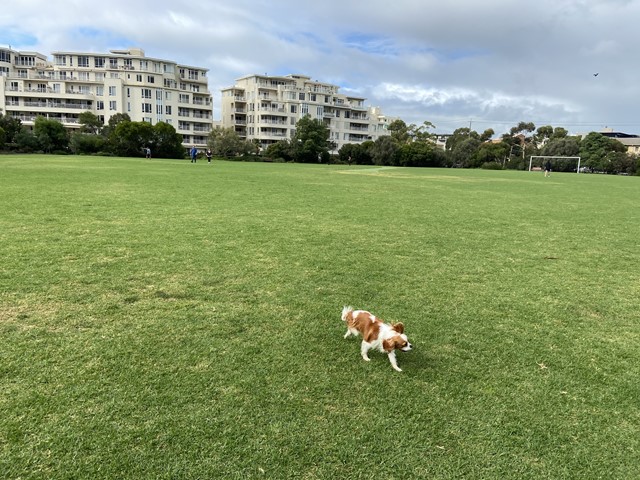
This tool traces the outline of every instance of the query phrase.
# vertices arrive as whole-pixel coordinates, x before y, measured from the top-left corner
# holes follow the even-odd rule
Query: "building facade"
[[[172,61],[146,57],[142,49],[112,50],[108,53],[52,52],[52,62],[44,55],[34,52],[16,51],[0,47],[0,113],[20,119],[26,127],[33,126],[36,117],[41,116],[59,121],[70,130],[79,128],[78,118],[81,113],[88,111],[98,116],[106,124],[114,114],[128,114],[132,121],[143,121],[151,123],[164,122],[171,124],[182,137],[184,146],[204,147],[213,124],[213,109],[212,98],[208,88],[207,69],[179,64]]]
[[[281,140],[291,140],[295,134],[297,121],[307,115],[324,122],[329,129],[334,154],[346,143],[361,143],[368,140],[376,140],[379,136],[387,134],[386,127],[393,120],[383,115],[378,107],[365,107],[365,98],[341,94],[337,85],[312,80],[307,75],[291,75],[281,76],[253,75],[237,79],[235,85],[222,90],[221,109],[221,124],[223,128],[233,128],[242,139],[257,140],[262,148]]]

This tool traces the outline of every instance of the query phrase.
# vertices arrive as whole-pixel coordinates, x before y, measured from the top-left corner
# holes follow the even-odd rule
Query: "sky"
[[[365,0],[191,0],[187,2],[160,0],[12,0],[0,10],[0,46],[42,53],[52,59],[52,51],[104,52],[136,46],[144,49],[146,56],[209,69],[209,87],[214,99],[214,119],[220,119],[220,89],[234,85],[236,78],[254,74],[282,75],[301,74],[340,86],[340,92],[365,97],[367,105],[380,107],[385,115],[418,125],[426,121],[435,125],[434,133],[446,133],[469,127],[479,132],[492,128],[497,137],[522,121],[565,128],[574,134],[611,128],[623,132],[640,134],[640,65],[637,60],[637,47],[640,43],[640,0]]]

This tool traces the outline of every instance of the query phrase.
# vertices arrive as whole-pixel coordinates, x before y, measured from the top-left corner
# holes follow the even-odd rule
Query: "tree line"
[[[470,128],[459,128],[446,138],[444,148],[437,145],[437,135],[433,133],[434,125],[426,120],[422,125],[408,124],[401,120],[392,121],[387,128],[388,135],[356,144],[345,144],[335,153],[335,143],[330,141],[329,128],[323,121],[307,116],[298,121],[293,139],[285,139],[269,145],[264,151],[259,151],[257,144],[243,140],[230,128],[213,131],[207,140],[215,155],[238,158],[249,155],[258,155],[265,160],[310,163],[327,163],[331,162],[349,164],[426,167],[449,167],[523,170],[529,168],[529,156],[536,155],[581,157],[581,164],[587,171],[634,174],[640,171],[637,156],[626,154],[626,148],[621,142],[593,131],[584,137],[569,135],[566,129],[547,125],[536,128],[532,122],[521,122],[513,127],[498,140],[492,140],[495,134],[491,128],[480,133]],[[575,171],[578,162],[553,161],[553,169],[557,171]]]
[[[150,149],[154,157],[163,158],[184,158],[186,151],[182,144],[182,136],[178,134],[173,126],[163,122],[152,125],[146,122],[132,122],[129,115],[119,113],[111,116],[106,126],[93,112],[83,112],[79,117],[79,129],[71,133],[57,120],[39,116],[34,121],[33,130],[23,126],[20,120],[13,117],[0,114],[0,149],[24,153],[41,152],[59,154],[90,154],[138,157],[144,156],[146,147]]]
[[[266,149],[261,150],[258,142],[242,139],[232,128],[211,130],[206,143],[215,156],[229,158],[246,158],[276,161],[310,163],[327,163],[419,167],[458,167],[462,168],[527,169],[531,155],[564,156],[581,156],[581,166],[589,171],[612,173],[640,174],[639,160],[636,156],[627,154],[625,146],[618,141],[593,131],[584,137],[569,135],[566,129],[547,125],[536,128],[533,123],[521,122],[502,135],[499,141],[492,140],[495,134],[491,128],[480,133],[470,128],[459,128],[446,138],[444,149],[437,145],[437,135],[433,133],[434,125],[426,120],[422,125],[408,124],[401,120],[395,120],[388,125],[388,134],[362,143],[346,144],[336,151],[336,144],[330,140],[329,127],[321,120],[306,116],[297,122],[294,136],[269,145]],[[40,116],[35,119],[33,129],[25,128],[19,119],[0,114],[0,149],[28,153],[32,152],[143,156],[146,148],[151,149],[153,158],[184,158],[186,151],[182,144],[182,136],[169,124],[162,122],[153,125],[146,122],[133,122],[128,115],[119,113],[110,117],[107,126],[92,112],[83,112],[79,117],[79,129],[70,134],[60,122]],[[577,164],[569,162],[554,162],[553,169],[557,171],[575,171]]]

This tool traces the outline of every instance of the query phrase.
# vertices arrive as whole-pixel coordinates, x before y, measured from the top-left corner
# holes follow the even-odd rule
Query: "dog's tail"
[[[354,311],[353,307],[349,306],[344,306],[341,315],[342,321],[346,322],[348,317],[350,314],[350,313]]]

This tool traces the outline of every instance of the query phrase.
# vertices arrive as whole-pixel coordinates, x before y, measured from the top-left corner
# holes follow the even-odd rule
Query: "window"
[[[156,105],[156,114],[158,115],[162,115],[162,110],[163,112],[162,105]]]
[[[305,94],[302,92],[300,92],[299,95],[299,100],[300,100],[304,101],[305,99]]]
[[[142,112],[145,113],[151,113],[152,111],[152,107],[150,103],[142,103]]]
[[[110,101],[109,104],[109,109],[110,111],[114,111],[117,110],[117,102],[115,101]]]
[[[79,73],[78,71],[78,76],[79,80],[84,81],[88,81],[90,80],[89,76],[89,72],[81,71]]]
[[[52,87],[53,93],[60,93],[61,91],[61,84],[57,83],[54,83]]]
[[[104,87],[101,85],[100,85],[96,87],[96,95],[99,96],[103,96],[104,94]]]
[[[160,90],[156,90],[156,100],[158,101],[162,101],[162,91]]]
[[[104,57],[94,57],[94,64],[95,68],[104,68],[105,64],[105,60]]]
[[[148,75],[147,78],[147,82],[152,84],[155,83],[155,77],[151,75]]]
[[[165,92],[165,100],[170,101],[172,98],[172,93],[170,92]]]
[[[89,57],[87,56],[78,56],[78,67],[83,67],[88,68],[89,66]]]
[[[142,82],[143,80],[143,78],[141,74],[137,74],[136,77],[136,81],[138,82]]]
[[[189,95],[185,94],[180,94],[179,97],[179,103],[189,103]]]
[[[172,107],[170,106],[165,106],[165,114],[168,115],[172,115]]]
[[[309,97],[310,97],[310,101],[311,101],[315,102],[316,100],[316,94],[310,94]]]
[[[104,101],[99,101],[101,100],[97,101],[96,102],[96,109],[99,110],[104,110]]]
[[[99,73],[95,73],[95,80],[99,82],[100,82],[104,81],[105,75],[103,72],[97,72]]]
[[[147,99],[151,99],[152,97],[152,93],[151,89],[143,88],[141,89],[142,93],[142,98]]]
[[[116,96],[116,87],[114,86],[109,86],[109,96]]]
[[[297,106],[295,105],[291,105],[290,108],[290,113],[294,114],[297,113]]]
[[[4,51],[5,50],[0,50],[0,61],[3,62],[10,63],[11,61],[11,56],[10,52]]]
[[[124,60],[124,68],[129,70],[133,69],[132,59],[127,58],[125,59]]]
[[[308,114],[309,114],[309,105],[305,103],[301,104],[301,115],[304,116]]]
[[[66,66],[66,56],[64,55],[54,55],[54,61],[55,65],[60,66]]]
[[[109,61],[109,67],[112,69],[117,69],[118,67],[118,59],[116,58],[110,58]]]

